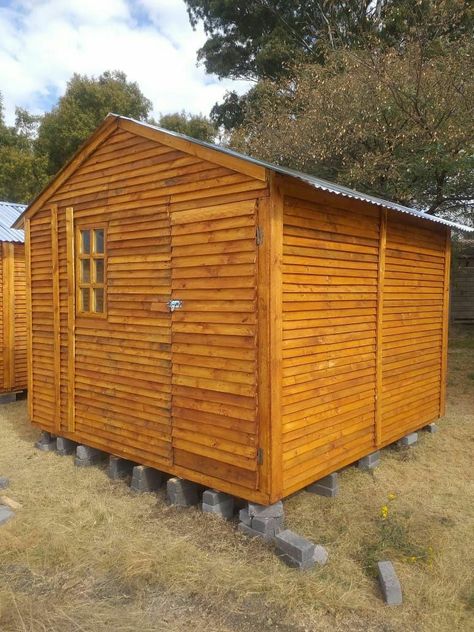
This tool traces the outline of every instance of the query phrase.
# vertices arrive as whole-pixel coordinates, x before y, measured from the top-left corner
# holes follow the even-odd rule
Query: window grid
[[[82,315],[98,317],[104,317],[106,313],[105,293],[106,281],[106,254],[105,249],[106,231],[104,226],[95,226],[91,227],[79,226],[77,234],[77,266],[76,270],[77,280],[77,292],[76,296],[77,312]]]

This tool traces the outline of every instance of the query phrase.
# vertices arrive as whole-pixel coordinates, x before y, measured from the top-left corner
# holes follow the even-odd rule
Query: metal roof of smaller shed
[[[26,205],[12,203],[5,201],[0,201],[0,241],[24,243],[24,234],[23,230],[13,229],[11,227],[14,222],[19,218],[26,208]]]

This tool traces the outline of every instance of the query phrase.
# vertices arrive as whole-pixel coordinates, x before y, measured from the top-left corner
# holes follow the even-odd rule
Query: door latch
[[[174,299],[176,300],[169,300],[168,303],[169,309],[172,313],[173,312],[181,308],[182,306],[182,301],[180,300]]]

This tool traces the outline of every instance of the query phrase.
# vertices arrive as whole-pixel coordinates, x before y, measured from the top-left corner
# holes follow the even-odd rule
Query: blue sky
[[[189,23],[185,5],[181,0],[0,0],[0,90],[3,96],[7,122],[13,122],[15,104],[36,113],[40,113],[50,108],[64,91],[67,81],[74,72],[90,75],[98,75],[106,70],[123,70],[130,80],[137,81],[142,91],[154,104],[154,115],[183,109],[196,113],[207,113],[214,103],[222,98],[227,89],[246,90],[245,82],[219,81],[215,76],[206,75],[203,67],[196,64],[196,51],[206,39],[201,28],[194,32]]]

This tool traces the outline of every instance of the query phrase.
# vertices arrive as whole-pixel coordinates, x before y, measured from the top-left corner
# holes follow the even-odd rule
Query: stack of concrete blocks
[[[324,565],[328,559],[328,554],[325,548],[320,545],[316,545],[305,538],[289,530],[285,530],[275,536],[274,543],[277,550],[277,554],[284,563],[293,568],[304,570],[311,568],[317,564]]]
[[[310,485],[306,488],[306,491],[319,495],[326,497],[334,497],[339,493],[338,473],[334,472]]]
[[[439,428],[437,424],[433,422],[423,427],[423,430],[431,434],[438,432]]]
[[[76,450],[75,463],[76,467],[89,467],[101,463],[106,457],[105,453],[97,449],[87,446],[82,445],[78,445]]]
[[[225,519],[231,519],[234,514],[234,498],[227,494],[214,490],[209,489],[204,491],[202,499],[202,511],[205,513],[211,513]]]
[[[69,439],[62,437],[57,437],[56,446],[57,454],[61,456],[65,456],[73,454],[77,448],[77,443]]]
[[[243,533],[252,537],[258,537],[270,543],[283,528],[284,514],[283,503],[280,501],[272,505],[265,506],[255,503],[248,503],[248,507],[240,510],[239,514],[240,522],[238,526],[238,530]]]
[[[131,489],[138,493],[148,493],[156,491],[160,488],[164,481],[163,473],[150,467],[139,465],[135,465],[132,470]]]
[[[376,451],[364,457],[357,462],[357,467],[362,470],[370,470],[376,468],[380,463],[380,451]]]
[[[9,521],[14,515],[14,512],[8,507],[0,504],[0,525],[2,525]],[[6,489],[9,485],[9,479],[4,477],[0,477],[0,489]]]
[[[111,455],[109,458],[109,462],[107,472],[108,476],[113,480],[121,480],[128,477],[132,475],[132,471],[135,465],[135,463],[129,460],[118,457]]]
[[[200,486],[190,481],[180,478],[174,477],[167,480],[167,500],[171,505],[179,507],[186,507],[196,505],[199,503],[199,498]]]
[[[35,442],[35,447],[40,450],[47,452],[54,451],[56,450],[56,437],[50,433],[42,430],[40,437],[36,443]]]
[[[413,445],[417,443],[418,439],[418,434],[417,432],[413,432],[403,437],[398,441],[397,442],[397,446],[400,447],[408,447]]]

